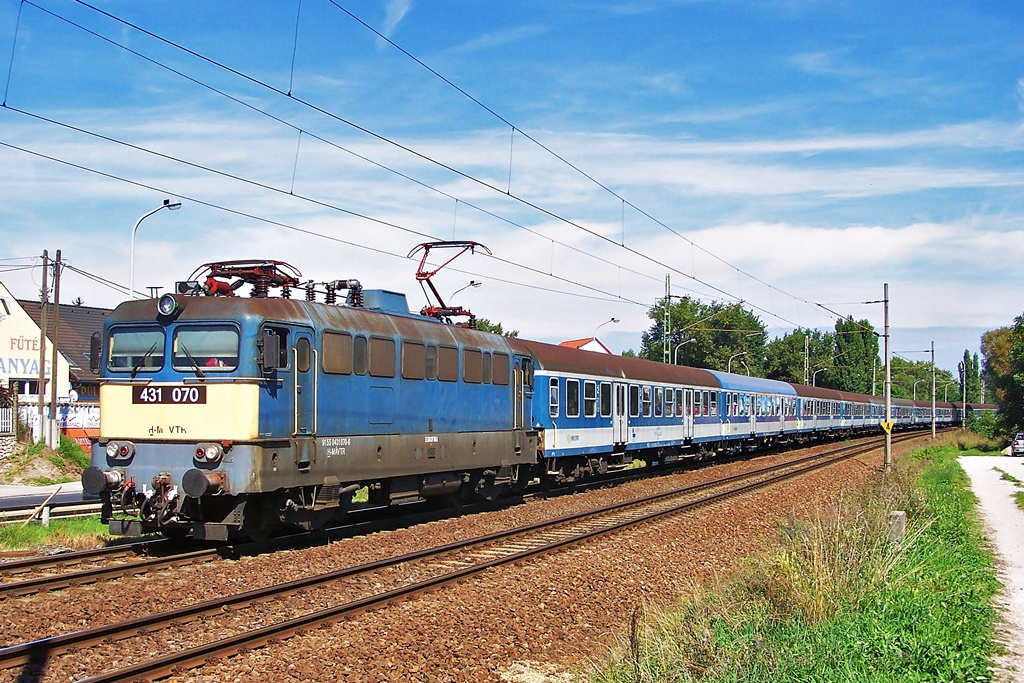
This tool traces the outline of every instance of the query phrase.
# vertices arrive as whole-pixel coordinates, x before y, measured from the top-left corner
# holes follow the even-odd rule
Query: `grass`
[[[629,635],[601,671],[590,676],[595,683],[704,682],[961,681],[990,681],[989,662],[995,650],[991,634],[997,616],[991,601],[998,587],[991,558],[984,551],[984,538],[974,512],[975,500],[956,458],[970,451],[985,452],[987,444],[963,435],[943,438],[938,444],[899,462],[895,473],[873,479],[862,490],[842,496],[813,519],[781,521],[778,545],[774,551],[750,559],[740,574],[709,588],[690,586],[681,602],[666,610],[640,605],[633,610]],[[908,512],[908,535],[900,544],[888,541],[888,512],[898,509]]]
[[[29,445],[12,455],[8,460],[13,466],[5,475],[6,480],[15,480],[26,485],[43,486],[78,481],[83,470],[90,465],[90,456],[79,444],[65,435],[61,435],[60,444],[56,451],[52,451],[42,442]],[[57,476],[22,477],[39,459],[46,459],[56,471]]]
[[[50,527],[44,527],[37,523],[31,523],[25,526],[19,523],[0,526],[0,547],[10,550],[48,546],[58,546],[76,549],[88,548],[103,544],[110,540],[107,526],[101,523],[98,515],[94,516],[50,521]]]

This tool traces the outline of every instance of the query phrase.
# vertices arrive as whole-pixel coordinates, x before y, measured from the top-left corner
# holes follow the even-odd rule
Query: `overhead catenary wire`
[[[116,181],[164,194],[174,194],[193,203],[292,231],[327,240],[386,256],[408,261],[408,256],[380,249],[311,230],[207,201],[195,196],[171,192],[166,188],[159,187],[106,172],[15,145],[0,140],[0,146],[28,154]],[[613,302],[620,302],[647,308],[648,304],[630,299],[564,278],[553,276],[558,280],[601,295],[597,296],[552,289],[517,281],[497,277],[489,273],[483,273],[452,267],[452,271],[521,287],[582,298]],[[514,265],[539,274],[551,277],[542,271],[504,259],[496,258],[496,260]]]
[[[78,4],[119,23],[256,85],[285,97],[303,106],[445,170],[516,201],[551,218],[580,230],[600,240],[623,249],[629,253],[691,280],[731,300],[743,299],[726,290],[694,276],[634,248],[620,244],[614,240],[524,198],[508,192],[484,180],[472,175],[338,115],[246,73],[211,58],[82,0],[74,0]],[[751,307],[771,317],[794,326],[798,324],[763,307],[748,302]],[[623,200],[638,212],[666,228],[671,228],[627,200]],[[751,276],[684,237],[693,246],[756,280]],[[776,288],[779,292],[812,306],[811,302]],[[40,7],[41,11],[60,17],[54,13]],[[38,8],[31,0],[22,1]],[[757,280],[766,286],[773,287],[769,283]],[[69,19],[59,17],[74,25]],[[570,163],[558,156],[564,163]],[[586,175],[582,170],[575,170]]]

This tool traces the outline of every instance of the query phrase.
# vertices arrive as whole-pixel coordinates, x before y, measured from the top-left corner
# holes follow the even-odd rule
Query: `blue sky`
[[[206,261],[235,258],[282,258],[316,281],[356,277],[367,286],[406,291],[415,310],[425,303],[413,279],[416,263],[403,258],[416,244],[431,239],[476,240],[495,254],[465,257],[436,278],[445,295],[476,279],[485,285],[463,291],[453,300],[528,337],[551,341],[584,337],[613,315],[622,322],[602,327],[600,337],[615,351],[638,346],[649,308],[671,274],[673,294],[747,301],[775,334],[796,326],[831,327],[834,319],[817,304],[882,325],[882,306],[858,303],[881,298],[883,282],[890,285],[893,350],[916,360],[934,339],[940,367],[954,369],[965,348],[977,351],[979,335],[1021,315],[1024,253],[1024,10],[1018,2],[953,3],[807,2],[547,2],[308,0],[281,3],[0,1],[0,63],[5,105],[0,114],[0,279],[21,298],[38,292],[39,269],[20,269],[45,250],[61,249],[72,265],[123,286],[128,282],[130,231],[136,220],[167,197],[181,198],[183,210],[157,213],[141,224],[135,251],[136,287],[171,286]],[[61,296],[100,306],[115,306],[124,293],[69,272]],[[351,13],[444,77],[450,85],[356,21]]]

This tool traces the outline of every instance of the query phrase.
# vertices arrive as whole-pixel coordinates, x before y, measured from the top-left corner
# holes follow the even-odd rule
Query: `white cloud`
[[[381,31],[383,35],[390,38],[393,34],[398,25],[403,19],[412,7],[412,0],[388,0],[385,7],[385,16]]]

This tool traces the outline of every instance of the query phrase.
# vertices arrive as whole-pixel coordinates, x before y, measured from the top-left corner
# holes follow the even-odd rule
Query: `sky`
[[[776,337],[798,326],[831,329],[837,313],[883,327],[883,287],[889,285],[892,352],[917,361],[934,340],[938,367],[954,371],[965,349],[977,353],[982,332],[1011,324],[1024,310],[1024,8],[1017,2],[622,1],[316,0],[264,2],[0,0],[0,280],[20,298],[36,298],[41,284],[41,251],[63,251],[62,301],[112,308],[126,298],[135,222],[168,199],[182,201],[181,211],[158,211],[139,223],[134,250],[135,290],[170,289],[206,262],[245,258],[286,260],[315,282],[355,277],[366,287],[406,292],[413,311],[428,303],[415,280],[417,244],[437,240],[472,240],[488,247],[459,258],[433,278],[444,298],[527,338],[555,342],[598,335],[614,352],[638,348],[650,308],[665,292],[709,301],[744,302]]]

